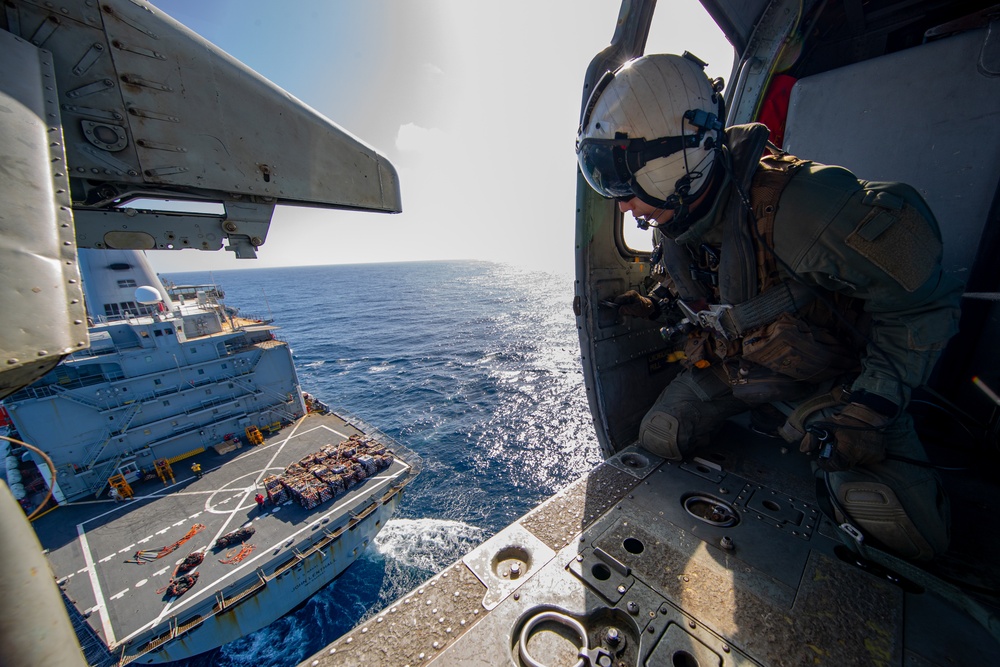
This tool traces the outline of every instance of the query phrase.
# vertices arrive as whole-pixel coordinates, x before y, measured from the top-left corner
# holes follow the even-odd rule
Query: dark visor
[[[704,130],[699,128],[694,134],[660,138],[648,141],[641,139],[597,139],[589,138],[578,141],[577,156],[584,177],[594,190],[605,197],[616,199],[630,195],[638,196],[645,200],[644,194],[634,181],[634,174],[644,167],[649,161],[668,156],[688,148],[698,147],[704,135]]]
[[[577,155],[581,170],[589,185],[599,194],[608,198],[618,198],[634,194],[631,187],[632,175],[624,160],[628,141],[584,139],[577,148]]]

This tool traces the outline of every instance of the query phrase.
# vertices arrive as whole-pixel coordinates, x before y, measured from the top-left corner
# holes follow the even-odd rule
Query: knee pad
[[[682,456],[679,440],[680,423],[677,417],[664,412],[651,412],[643,419],[639,433],[639,442],[640,446],[652,453],[670,460],[680,460]]]
[[[847,512],[850,520],[896,555],[913,560],[928,560],[945,551],[948,543],[948,532],[947,519],[939,513],[928,510],[925,516],[910,516],[890,487],[882,483],[846,482],[837,487],[836,493],[843,510]]]

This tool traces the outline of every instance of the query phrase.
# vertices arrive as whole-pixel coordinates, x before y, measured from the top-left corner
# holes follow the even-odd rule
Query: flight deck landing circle
[[[255,470],[230,480],[220,488],[212,492],[205,501],[205,511],[214,514],[229,514],[246,509],[254,509],[257,505],[253,498],[255,491],[262,492],[261,488],[255,483],[258,478],[263,479],[266,473],[276,471],[278,475],[285,469],[280,467],[271,467]],[[229,507],[231,499],[244,493],[244,499],[250,499],[249,503],[241,503],[234,507]],[[221,495],[224,497],[218,501],[214,500]]]

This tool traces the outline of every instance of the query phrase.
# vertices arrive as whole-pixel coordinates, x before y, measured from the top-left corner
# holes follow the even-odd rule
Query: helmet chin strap
[[[690,183],[690,177],[687,175],[679,180],[674,195],[670,198],[675,199],[675,203],[662,202],[656,207],[651,215],[642,220],[637,220],[639,228],[645,230],[652,226],[658,228],[666,235],[672,238],[684,232],[687,228],[686,221],[690,214],[690,201],[700,196],[701,192],[693,196],[689,195]],[[657,218],[666,211],[673,211],[673,216],[669,221],[662,223],[658,222]]]

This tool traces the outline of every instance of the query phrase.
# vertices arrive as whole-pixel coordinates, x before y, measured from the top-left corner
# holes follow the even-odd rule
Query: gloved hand
[[[810,430],[800,443],[800,451],[808,453],[820,450],[819,467],[829,472],[844,471],[858,465],[867,465],[877,463],[885,459],[885,436],[882,430],[892,419],[866,406],[851,402],[829,420],[829,441],[821,442],[820,438]],[[829,455],[825,455],[825,444],[832,444]]]
[[[616,297],[613,301],[620,306],[618,312],[623,315],[653,319],[659,315],[659,308],[657,303],[653,300],[640,294],[636,290],[631,290]]]

